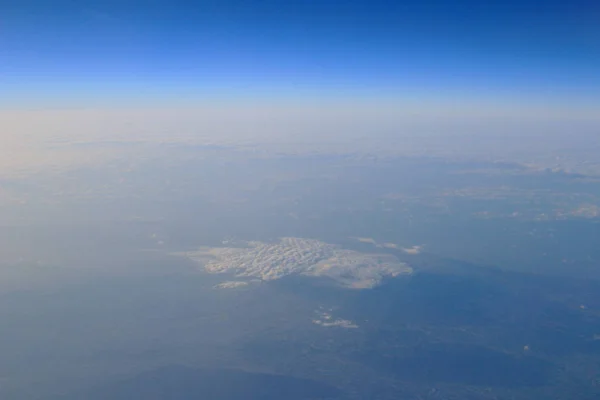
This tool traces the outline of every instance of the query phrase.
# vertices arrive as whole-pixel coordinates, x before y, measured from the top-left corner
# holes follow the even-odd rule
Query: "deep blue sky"
[[[600,3],[594,0],[420,1],[339,1],[145,0],[96,1],[36,0],[0,0],[0,100],[4,103],[10,99],[95,98],[180,95],[201,96],[222,92],[240,94],[288,92],[377,93],[388,95],[420,94],[434,97],[457,93],[485,97],[501,96],[511,98],[535,97],[587,101],[600,99]]]

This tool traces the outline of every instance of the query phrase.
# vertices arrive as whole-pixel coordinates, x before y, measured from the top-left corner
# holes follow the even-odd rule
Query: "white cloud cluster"
[[[313,239],[286,237],[275,243],[248,242],[246,247],[228,247],[206,248],[184,254],[190,258],[204,263],[206,271],[212,273],[232,273],[238,278],[253,278],[267,281],[279,279],[286,276],[296,274],[319,277],[329,277],[343,287],[359,289],[376,287],[384,278],[412,273],[412,269],[392,255],[384,254],[367,254],[345,249]]]
[[[311,321],[315,324],[325,327],[338,327],[350,329],[353,328],[358,328],[359,326],[352,321],[343,319],[335,318],[330,314],[326,312],[318,312],[319,317]]]

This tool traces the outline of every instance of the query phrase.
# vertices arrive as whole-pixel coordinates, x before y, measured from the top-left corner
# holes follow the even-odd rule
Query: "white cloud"
[[[214,286],[214,288],[221,289],[231,289],[243,287],[248,285],[248,282],[240,281],[226,281]]]
[[[375,240],[372,238],[360,237],[355,238],[362,243],[367,243],[375,245],[377,244]]]
[[[423,248],[423,246],[413,246],[409,248],[402,248],[402,251],[406,253],[406,254],[415,255],[420,254]]]
[[[360,242],[374,245],[376,247],[381,248],[398,249],[399,247],[397,244],[388,242],[384,243],[377,243],[376,239],[365,237],[355,237],[357,238],[353,238]]]
[[[334,318],[331,314],[324,312],[318,312],[318,318],[312,320],[313,323],[324,327],[339,327],[348,329],[357,328],[360,326],[349,320]]]
[[[205,270],[210,273],[230,273],[239,278],[256,278],[267,281],[279,279],[286,276],[296,274],[318,277],[329,277],[345,288],[363,289],[376,287],[384,278],[412,273],[412,269],[392,255],[386,254],[367,254],[345,249],[313,239],[292,238],[288,237],[274,243],[250,242],[243,248],[235,247],[202,248],[198,251],[185,253],[187,257],[204,263]]]

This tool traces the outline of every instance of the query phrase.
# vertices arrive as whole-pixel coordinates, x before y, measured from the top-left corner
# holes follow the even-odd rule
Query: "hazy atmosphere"
[[[0,1],[0,399],[5,400],[222,400],[263,399],[591,400],[600,397],[600,9],[593,1],[418,2],[352,1],[69,1]]]

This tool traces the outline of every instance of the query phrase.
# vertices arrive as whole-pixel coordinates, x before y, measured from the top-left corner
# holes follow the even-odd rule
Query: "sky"
[[[122,0],[86,1],[64,0],[0,0],[0,107],[105,102],[187,99],[279,97],[409,97],[429,99],[469,99],[475,102],[485,99],[502,99],[507,102],[548,102],[590,105],[600,101],[600,4],[593,0],[525,0],[487,1],[465,0],[452,1],[434,0],[389,1],[385,0],[253,1],[245,0]]]

